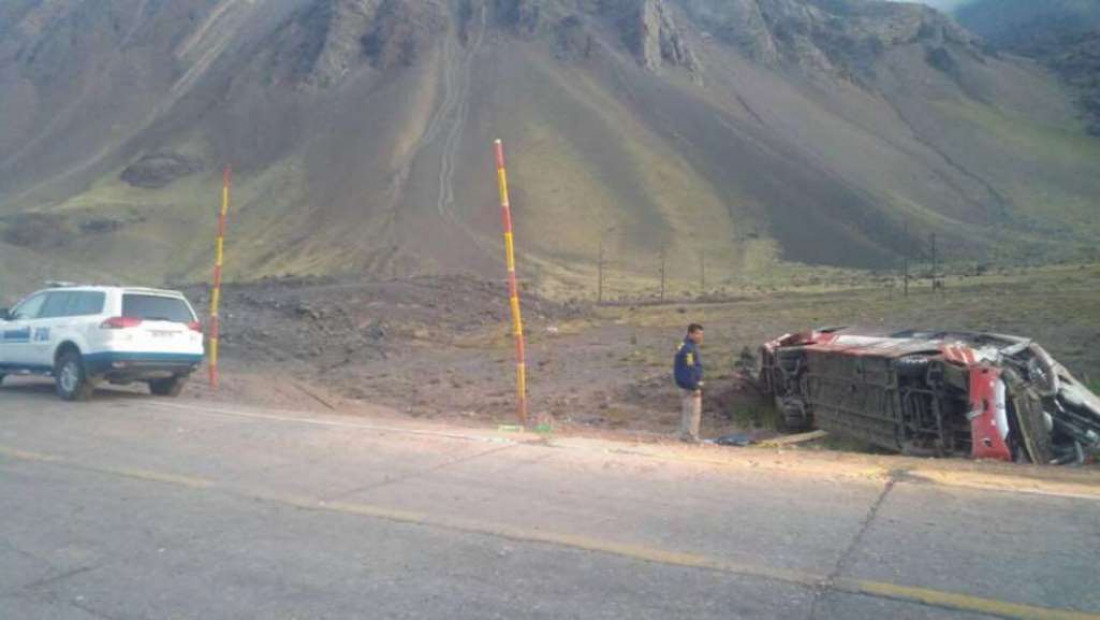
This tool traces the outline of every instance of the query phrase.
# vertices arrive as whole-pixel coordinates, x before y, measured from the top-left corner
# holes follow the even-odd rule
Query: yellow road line
[[[54,463],[71,468],[132,478],[158,483],[197,489],[216,487],[228,495],[308,510],[355,515],[406,524],[423,526],[506,539],[518,542],[542,544],[614,556],[656,564],[714,571],[737,576],[765,579],[799,586],[895,600],[960,611],[985,614],[1016,620],[1100,620],[1100,614],[1036,606],[932,589],[907,586],[883,582],[844,578],[829,579],[824,575],[805,571],[729,561],[702,555],[551,531],[435,516],[429,514],[361,503],[325,502],[309,497],[219,486],[209,480],[137,469],[89,466],[49,455],[0,446],[0,455],[23,461]]]
[[[1077,480],[1044,480],[1003,474],[991,475],[980,472],[958,472],[927,470],[911,470],[906,472],[906,477],[939,486],[988,491],[1003,492],[1096,501],[1100,500],[1100,486],[1094,483]]]
[[[122,477],[155,482],[196,489],[208,488],[214,485],[213,481],[205,479],[134,468],[121,468],[97,466],[78,463],[56,456],[22,450],[4,446],[0,446],[0,456],[5,456],[18,460],[30,462],[44,462],[53,463],[63,467],[112,475]]]
[[[125,468],[92,467],[78,466],[84,469],[124,477],[185,487],[195,489],[203,489],[215,486],[213,481],[200,478],[157,472],[141,469]]]
[[[871,581],[847,579],[836,579],[832,585],[833,589],[840,591],[918,603],[931,606],[963,611],[976,612],[1006,618],[1025,620],[1098,620],[1100,614],[1040,607],[972,596],[964,594]]]
[[[6,456],[17,460],[43,462],[54,462],[60,460],[55,457],[49,455],[12,448],[0,446],[0,456]]]
[[[591,552],[618,556],[656,564],[711,570],[740,576],[761,578],[810,587],[816,587],[824,582],[824,576],[806,572],[759,565],[731,562],[697,554],[668,550],[642,545],[620,543],[583,536],[547,531],[486,524],[442,520],[425,522],[425,524],[472,533],[504,538],[520,542],[545,544]]]

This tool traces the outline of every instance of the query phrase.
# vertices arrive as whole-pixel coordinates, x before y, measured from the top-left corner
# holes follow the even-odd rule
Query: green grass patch
[[[1096,394],[1100,395],[1100,379],[1095,379],[1085,383],[1089,390]]]
[[[977,125],[994,138],[1018,149],[1018,153],[1036,160],[1057,162],[1068,167],[1086,166],[1095,168],[1100,159],[1100,141],[1087,135],[1079,125],[1063,127],[1038,124],[1026,117],[1011,115],[996,107],[967,100],[944,101],[935,103],[938,108],[950,115]]]
[[[972,132],[974,140],[995,149],[1012,154],[1013,162],[989,162],[994,165],[984,172],[985,177],[1011,200],[1015,224],[1011,229],[993,233],[1000,241],[996,244],[1009,249],[1015,254],[1068,256],[1073,254],[1072,247],[1092,244],[1100,231],[1100,225],[1095,216],[1094,180],[1100,175],[1100,140],[1089,136],[1077,122],[1061,125],[1043,124],[997,107],[972,101],[945,100],[936,102],[935,106],[961,133]]]

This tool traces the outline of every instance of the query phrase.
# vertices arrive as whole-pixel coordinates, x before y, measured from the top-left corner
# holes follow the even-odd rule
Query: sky
[[[952,10],[958,6],[965,3],[966,0],[917,0],[919,1],[937,8],[944,11],[948,11]]]

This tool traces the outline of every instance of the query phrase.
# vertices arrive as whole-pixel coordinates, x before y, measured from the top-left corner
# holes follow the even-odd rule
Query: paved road
[[[347,416],[269,411],[103,392],[92,403],[76,405],[56,401],[47,386],[25,381],[0,389],[0,618],[144,619],[181,618],[920,618],[1100,618],[1100,504],[1097,500],[945,487],[907,479],[734,467],[634,454],[619,444],[586,441],[524,442],[482,433]]]

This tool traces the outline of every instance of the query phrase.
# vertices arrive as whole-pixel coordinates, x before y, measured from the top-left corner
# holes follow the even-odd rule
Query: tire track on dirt
[[[465,54],[455,63],[451,63],[455,70],[451,84],[454,119],[445,136],[444,140],[439,179],[439,192],[437,198],[437,209],[441,215],[453,221],[457,221],[454,211],[454,186],[455,162],[462,135],[467,125],[469,114],[469,101],[474,59],[483,45],[487,23],[486,6],[482,4],[479,11],[479,21],[477,34]],[[448,39],[448,45],[453,48],[455,44],[454,39]]]
[[[412,169],[424,153],[442,138],[438,184],[435,207],[440,216],[459,227],[480,245],[478,238],[454,213],[454,188],[455,160],[468,119],[470,86],[474,59],[483,45],[488,21],[486,3],[479,6],[477,35],[470,41],[468,49],[464,50],[453,32],[448,34],[442,47],[442,100],[430,118],[422,135],[392,177],[389,201],[391,212],[395,214],[400,205],[402,194],[412,175]]]
[[[440,216],[457,225],[480,245],[476,237],[453,213],[454,194],[453,190],[454,164],[461,135],[465,127],[468,115],[468,100],[473,60],[482,45],[487,24],[486,7],[484,3],[480,6],[478,34],[464,55],[455,33],[446,33],[441,52],[442,100],[429,118],[423,133],[392,175],[388,192],[389,226],[395,226],[406,188],[412,177],[413,168],[424,153],[438,141],[443,133],[438,193],[436,197],[436,209]],[[390,256],[387,267],[393,267],[397,258]],[[445,125],[453,118],[453,124],[449,129]]]

